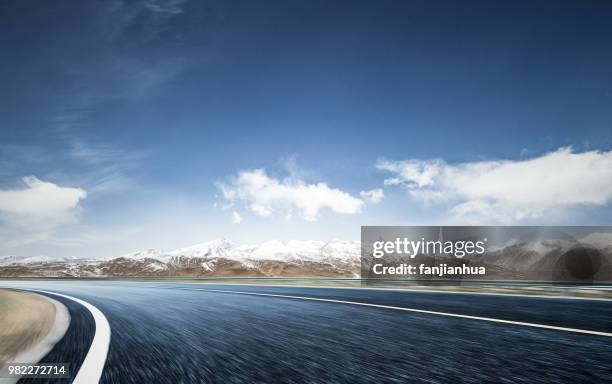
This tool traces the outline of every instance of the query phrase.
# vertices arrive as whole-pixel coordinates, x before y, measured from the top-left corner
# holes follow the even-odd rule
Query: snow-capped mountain
[[[123,258],[135,260],[155,259],[165,263],[169,263],[184,258],[192,259],[195,258],[205,258],[226,257],[234,247],[232,243],[224,239],[219,240],[215,240],[173,250],[154,249],[150,249],[138,251],[119,256],[113,258]]]
[[[220,239],[172,250],[150,249],[133,252],[117,257],[134,260],[155,259],[165,263],[175,263],[185,259],[210,259],[223,258],[243,262],[266,261],[279,261],[295,263],[312,262],[359,262],[360,246],[358,241],[348,241],[334,240],[330,242],[316,241],[299,241],[295,240],[285,241],[272,240],[258,245],[235,245],[226,239]]]
[[[304,241],[296,240],[284,241],[274,240],[255,245],[237,245],[225,239],[219,239],[173,250],[151,249],[137,251],[115,257],[96,260],[74,259],[53,259],[42,256],[20,258],[12,256],[0,257],[0,276],[70,276],[77,277],[100,276],[160,276],[198,277],[215,276],[238,277],[360,277],[360,242],[336,240],[328,241]],[[512,241],[497,247],[491,247],[485,254],[459,260],[467,263],[486,267],[488,279],[518,279],[563,281],[591,279],[595,281],[612,281],[612,250],[609,237],[597,234],[580,241],[564,239],[540,239],[527,242]],[[416,258],[414,262],[431,262],[426,256]],[[437,262],[452,263],[459,259],[450,258]]]
[[[140,250],[119,256],[97,260],[83,260],[79,263],[70,262],[70,269],[66,264],[69,260],[45,259],[18,259],[12,258],[0,259],[0,264],[21,273],[35,269],[53,270],[61,274],[73,276],[94,276],[98,275],[117,276],[159,276],[163,275],[182,276],[311,276],[354,277],[359,273],[360,243],[357,241],[333,240],[329,242],[317,241],[270,241],[255,245],[237,245],[225,239],[219,239],[173,250],[155,249]]]
[[[0,256],[0,266],[4,266],[22,264],[40,264],[58,262],[66,262],[77,261],[80,259],[74,258],[52,258],[48,256],[43,255],[31,256],[18,256],[9,255],[5,256]]]

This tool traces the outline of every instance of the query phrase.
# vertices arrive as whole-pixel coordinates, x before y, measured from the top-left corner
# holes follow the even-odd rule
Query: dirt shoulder
[[[49,333],[53,326],[56,318],[56,308],[53,303],[36,294],[0,289],[0,365],[12,361],[15,357],[39,344]]]

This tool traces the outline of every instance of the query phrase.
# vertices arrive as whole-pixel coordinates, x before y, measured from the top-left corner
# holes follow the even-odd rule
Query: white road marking
[[[369,307],[398,310],[402,311],[426,314],[460,318],[498,323],[524,326],[559,331],[593,335],[601,336],[612,337],[612,333],[589,330],[554,326],[542,324],[507,320],[485,317],[466,315],[444,312],[433,311],[411,308],[383,305],[350,301],[327,299],[317,298],[302,296],[285,295],[261,293],[238,291],[192,288],[176,288],[183,290],[191,290],[222,293],[247,295],[293,299],[297,299],[324,302],[336,303],[354,305]]]
[[[101,377],[103,369],[105,364],[110,342],[111,332],[110,326],[106,317],[100,310],[91,304],[83,300],[70,296],[50,291],[34,289],[22,289],[25,290],[54,295],[66,298],[72,300],[85,307],[93,316],[95,323],[95,334],[87,354],[72,384],[87,384],[98,383]]]

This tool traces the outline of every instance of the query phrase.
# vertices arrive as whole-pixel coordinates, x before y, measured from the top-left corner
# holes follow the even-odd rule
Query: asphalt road
[[[608,337],[494,322],[322,301],[231,293],[221,291],[294,296],[375,304],[605,332],[612,332],[612,301],[602,301],[443,293],[404,292],[379,290],[192,284],[105,282],[18,282],[0,281],[0,287],[9,285],[42,289],[75,296],[92,304],[103,312],[111,326],[110,347],[101,379],[102,383],[481,383],[603,383],[612,382],[612,338]],[[94,319],[79,305],[62,299],[69,307],[73,320],[65,337],[45,358],[45,362],[71,362],[71,369],[77,371],[95,331]]]

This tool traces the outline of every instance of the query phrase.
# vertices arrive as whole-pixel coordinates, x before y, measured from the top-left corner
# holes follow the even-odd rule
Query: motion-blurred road
[[[254,286],[238,285],[111,282],[4,281],[0,286],[41,289],[66,294],[88,301],[103,312],[111,326],[112,337],[101,383],[449,383],[601,383],[612,382],[612,338],[608,337],[440,315],[417,313],[385,308],[272,296],[249,295],[222,291],[295,296],[376,304],[612,333],[612,301],[358,289]],[[48,362],[71,362],[73,373],[77,371],[96,330],[91,315],[76,303],[61,299],[71,309],[72,321],[66,336],[43,361]],[[20,382],[42,383],[38,379]]]

